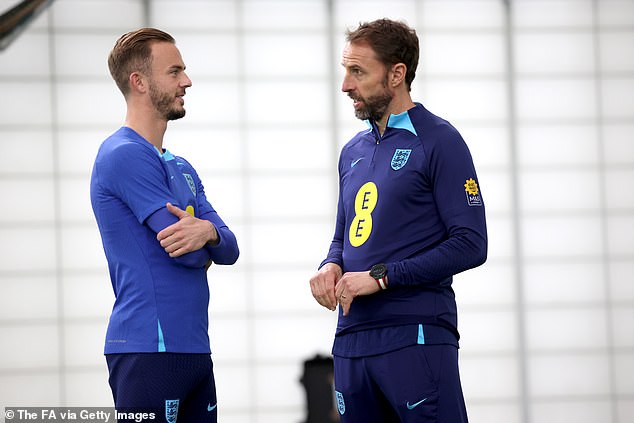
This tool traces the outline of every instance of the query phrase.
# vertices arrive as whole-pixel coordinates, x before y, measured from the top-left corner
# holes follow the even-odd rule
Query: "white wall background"
[[[299,383],[302,361],[330,351],[336,316],[314,303],[307,282],[326,252],[333,229],[336,194],[336,159],[340,147],[361,126],[340,87],[340,53],[346,28],[381,16],[403,19],[418,30],[422,47],[421,61],[413,89],[414,98],[459,127],[473,152],[488,213],[490,253],[487,265],[454,278],[461,318],[463,385],[472,422],[539,423],[630,423],[634,414],[634,28],[634,0],[451,0],[148,0],[58,0],[0,56],[0,190],[3,200],[0,210],[0,406],[111,406],[103,348],[105,327],[113,299],[102,249],[89,202],[89,177],[97,146],[123,122],[124,102],[107,72],[106,57],[118,35],[141,26],[157,26],[175,35],[194,85],[187,93],[187,117],[169,125],[165,146],[194,163],[205,183],[209,198],[237,235],[242,253],[237,266],[211,269],[210,331],[222,422],[300,422],[304,415],[304,392]],[[18,1],[0,0],[0,14]]]

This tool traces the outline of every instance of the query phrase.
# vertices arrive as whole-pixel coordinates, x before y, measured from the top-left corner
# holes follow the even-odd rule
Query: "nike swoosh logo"
[[[410,405],[409,400],[406,405],[408,409],[408,410],[412,410],[427,400],[427,398],[425,398],[413,404],[411,404]]]
[[[216,404],[212,406],[209,404],[208,403],[207,410],[207,411],[211,412],[212,411],[215,409],[216,409],[217,405],[218,404]]]
[[[362,158],[357,159],[352,162],[351,163],[351,167],[354,167],[359,161],[363,160],[363,156]]]

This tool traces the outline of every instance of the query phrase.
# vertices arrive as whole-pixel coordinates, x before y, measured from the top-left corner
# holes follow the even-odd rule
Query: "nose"
[[[346,72],[343,79],[341,89],[342,91],[347,93],[353,91],[354,89],[351,79],[348,73]]]
[[[186,88],[190,87],[192,86],[192,82],[188,75],[185,73],[183,73],[184,78],[183,79],[181,82],[181,85]]]

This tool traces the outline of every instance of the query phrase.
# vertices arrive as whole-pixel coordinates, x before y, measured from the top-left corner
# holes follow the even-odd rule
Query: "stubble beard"
[[[174,102],[175,96],[159,90],[154,83],[150,83],[149,90],[150,98],[155,109],[159,114],[162,117],[167,121],[180,119],[185,116],[186,112],[183,107],[177,108],[173,106]]]

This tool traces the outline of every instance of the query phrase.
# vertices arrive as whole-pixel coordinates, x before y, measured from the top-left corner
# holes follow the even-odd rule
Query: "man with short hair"
[[[120,36],[111,52],[108,61],[111,74],[125,98],[127,109],[125,124],[102,143],[94,164],[90,185],[92,206],[101,235],[116,299],[107,330],[105,351],[115,405],[123,420],[129,416],[132,422],[142,412],[154,413],[153,421],[182,422],[217,422],[216,392],[208,333],[209,290],[206,272],[211,264],[234,264],[239,254],[236,238],[208,201],[201,181],[191,164],[181,157],[172,155],[162,144],[167,122],[185,116],[184,95],[191,84],[179,51],[172,36],[158,29],[143,28]]]
[[[382,19],[363,24],[348,33],[342,62],[345,72],[342,89],[352,99],[356,117],[367,122],[369,128],[353,137],[342,149],[339,161],[339,196],[335,232],[327,257],[310,281],[311,291],[318,303],[333,311],[339,303],[339,317],[333,348],[335,375],[335,398],[342,423],[435,422],[449,423],[468,422],[458,369],[458,348],[457,311],[451,276],[486,262],[487,238],[484,207],[471,155],[459,132],[449,123],[412,101],[410,92],[418,62],[419,44],[415,31],[401,22]]]

